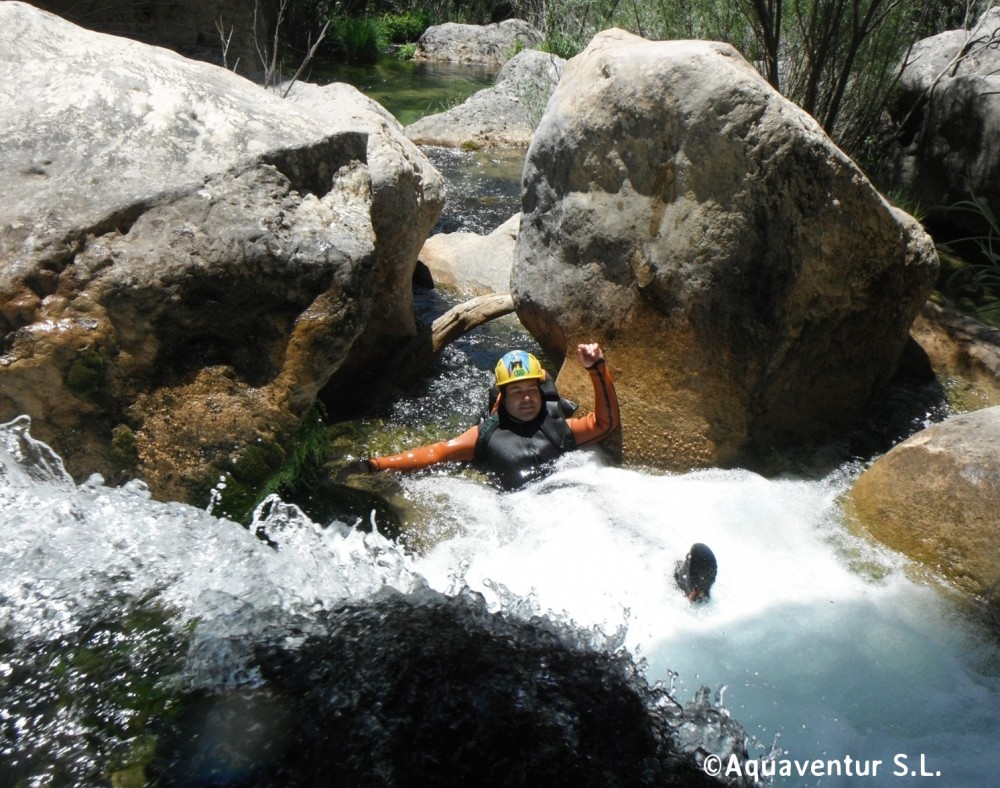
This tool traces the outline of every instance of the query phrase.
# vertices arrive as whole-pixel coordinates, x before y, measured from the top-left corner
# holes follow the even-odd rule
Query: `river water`
[[[982,617],[901,557],[848,532],[838,500],[857,470],[848,466],[821,480],[767,479],[749,472],[712,470],[676,475],[608,466],[596,455],[569,455],[553,475],[518,492],[503,495],[475,478],[438,472],[401,479],[401,493],[423,512],[423,549],[334,523],[313,523],[294,509],[270,501],[250,530],[198,508],[151,501],[141,482],[110,489],[96,479],[76,486],[20,423],[0,428],[0,492],[4,537],[0,545],[0,598],[2,605],[0,784],[103,785],[95,777],[139,759],[148,721],[163,712],[156,699],[172,686],[224,687],[255,683],[249,664],[233,642],[252,642],[286,621],[309,621],[347,602],[368,599],[386,586],[407,592],[424,585],[451,595],[466,587],[482,594],[489,608],[524,618],[545,614],[595,633],[596,642],[623,646],[639,660],[647,682],[671,685],[682,702],[706,685],[751,735],[751,751],[761,757],[777,745],[778,767],[809,769],[812,776],[777,778],[778,785],[987,785],[1000,768],[995,739],[1000,722],[1000,655],[995,640],[982,634]],[[720,574],[708,604],[691,606],[670,580],[674,564],[696,540],[710,544],[719,560]],[[253,535],[265,532],[276,549]]]
[[[705,685],[747,730],[751,755],[775,754],[776,786],[892,786],[917,784],[972,788],[994,784],[1000,774],[1000,657],[995,624],[981,606],[949,591],[936,576],[851,531],[840,498],[862,468],[849,462],[820,478],[767,478],[742,470],[711,470],[676,475],[611,465],[595,454],[569,454],[552,475],[515,493],[501,494],[474,476],[439,470],[382,482],[410,507],[408,531],[397,541],[338,522],[314,522],[295,508],[270,499],[248,528],[202,508],[152,501],[141,481],[110,489],[98,477],[77,485],[63,472],[59,458],[31,438],[26,420],[0,428],[0,785],[142,784],[141,771],[153,745],[147,726],[168,714],[174,690],[250,686],[260,682],[245,648],[292,621],[301,629],[345,603],[369,600],[386,589],[479,593],[491,610],[574,623],[600,647],[630,651],[650,685],[662,681],[683,702]],[[385,424],[456,430],[476,417],[496,354],[513,342],[532,345],[510,320],[476,332],[449,348],[419,390],[396,403]],[[673,567],[694,541],[710,544],[719,561],[719,577],[708,603],[692,607],[672,583]],[[491,165],[438,151],[439,164],[457,167],[451,182],[478,178]],[[448,303],[426,293],[424,308],[434,312]],[[461,215],[444,220],[465,227]],[[495,207],[501,222],[511,211]]]

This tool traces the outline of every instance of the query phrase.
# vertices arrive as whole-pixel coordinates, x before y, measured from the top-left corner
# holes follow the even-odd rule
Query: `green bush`
[[[399,60],[410,60],[414,58],[417,47],[417,43],[407,43],[399,46],[395,51],[395,57]]]
[[[379,24],[382,29],[382,37],[390,44],[406,44],[416,42],[431,23],[430,18],[425,12],[411,12],[397,14],[386,13],[379,17]]]
[[[552,54],[567,60],[578,54],[581,50],[580,44],[567,36],[558,32],[552,33],[536,47],[538,50]]]
[[[939,284],[941,295],[957,309],[985,322],[1000,327],[1000,223],[991,207],[985,199],[972,194],[970,189],[970,199],[957,202],[945,211],[971,214],[973,220],[985,228],[982,233],[955,239],[938,247],[942,265],[942,276]]]
[[[387,47],[387,43],[382,36],[382,29],[377,18],[375,17],[339,18],[332,21],[327,35],[330,40],[330,46],[334,56],[347,62],[359,64],[372,64],[377,62],[381,54]]]

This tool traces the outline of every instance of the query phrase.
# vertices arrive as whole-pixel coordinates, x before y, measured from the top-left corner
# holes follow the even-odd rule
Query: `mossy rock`
[[[237,458],[233,466],[229,471],[236,480],[248,486],[261,486],[280,469],[285,460],[285,452],[275,444],[263,441],[258,443],[246,446],[239,450]]]
[[[67,388],[76,395],[85,398],[93,397],[103,380],[103,359],[97,351],[89,349],[81,352],[72,363],[66,373],[64,378]]]
[[[123,470],[131,470],[137,467],[139,459],[138,448],[135,433],[128,425],[118,424],[111,431],[111,460]]]

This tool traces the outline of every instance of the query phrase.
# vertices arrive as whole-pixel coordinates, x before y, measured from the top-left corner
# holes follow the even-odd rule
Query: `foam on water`
[[[365,597],[387,584],[406,592],[419,580],[406,565],[408,559],[397,546],[375,533],[366,533],[335,525],[324,529],[306,519],[298,510],[271,499],[259,509],[255,527],[281,545],[274,550],[245,527],[187,505],[155,502],[141,481],[110,489],[98,476],[77,487],[65,473],[58,458],[45,445],[31,439],[26,418],[0,428],[0,496],[4,537],[0,542],[0,599],[4,600],[0,629],[18,640],[55,640],[74,630],[89,615],[120,598],[139,600],[171,612],[181,622],[199,620],[202,626],[240,610],[256,611],[263,621],[280,614],[307,614],[321,607]]]
[[[537,609],[562,613],[582,625],[611,631],[627,623],[626,646],[646,660],[649,680],[674,681],[682,698],[702,685],[725,690],[725,704],[762,744],[776,740],[789,758],[830,760],[883,761],[874,777],[791,778],[787,785],[897,784],[922,779],[920,759],[949,786],[981,786],[989,775],[1000,774],[1000,758],[988,741],[1000,724],[1000,687],[996,647],[979,638],[940,590],[910,579],[905,558],[846,532],[838,499],[853,476],[846,470],[824,481],[770,480],[745,471],[706,471],[673,476],[602,467],[580,454],[564,459],[561,470],[541,483],[511,495],[495,495],[467,481],[427,477],[406,482],[409,495],[442,503],[442,531],[459,531],[416,561],[417,569],[443,590],[459,570],[468,585],[489,595],[497,588],[532,598]],[[696,540],[710,545],[719,561],[719,576],[708,605],[691,606],[672,583],[673,566]]]
[[[386,585],[406,591],[424,583],[444,592],[466,585],[494,606],[525,615],[550,611],[619,641],[644,660],[649,681],[675,682],[680,698],[691,697],[701,684],[720,691],[733,714],[766,749],[775,738],[792,759],[882,759],[877,778],[827,777],[776,781],[785,785],[896,785],[926,778],[896,775],[895,755],[905,754],[918,771],[920,755],[948,788],[987,785],[1000,770],[993,739],[1000,724],[997,646],[977,634],[947,595],[909,578],[905,559],[847,533],[837,500],[851,479],[849,470],[824,481],[770,480],[748,472],[718,470],[670,476],[602,466],[585,453],[567,456],[555,474],[516,493],[500,494],[473,479],[437,474],[405,478],[406,495],[436,513],[424,528],[433,546],[416,556],[379,536],[332,524],[322,528],[273,498],[261,509],[255,526],[279,547],[273,548],[239,525],[186,505],[155,503],[141,483],[110,489],[97,479],[75,486],[53,453],[28,435],[26,421],[0,427],[0,497],[3,537],[0,541],[0,634],[13,641],[58,640],[97,610],[128,599],[171,611],[181,625],[198,622],[192,648],[203,647],[192,668],[233,657],[204,647],[232,633],[261,630],[283,617],[307,618],[346,601],[365,599]],[[696,540],[711,545],[719,561],[719,577],[708,604],[692,606],[672,583],[673,566]]]

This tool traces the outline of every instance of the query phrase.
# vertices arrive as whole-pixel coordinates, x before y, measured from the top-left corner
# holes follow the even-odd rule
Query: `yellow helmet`
[[[501,387],[513,382],[529,380],[545,380],[546,374],[537,358],[532,354],[522,350],[515,350],[507,353],[500,359],[495,368],[495,385]]]

